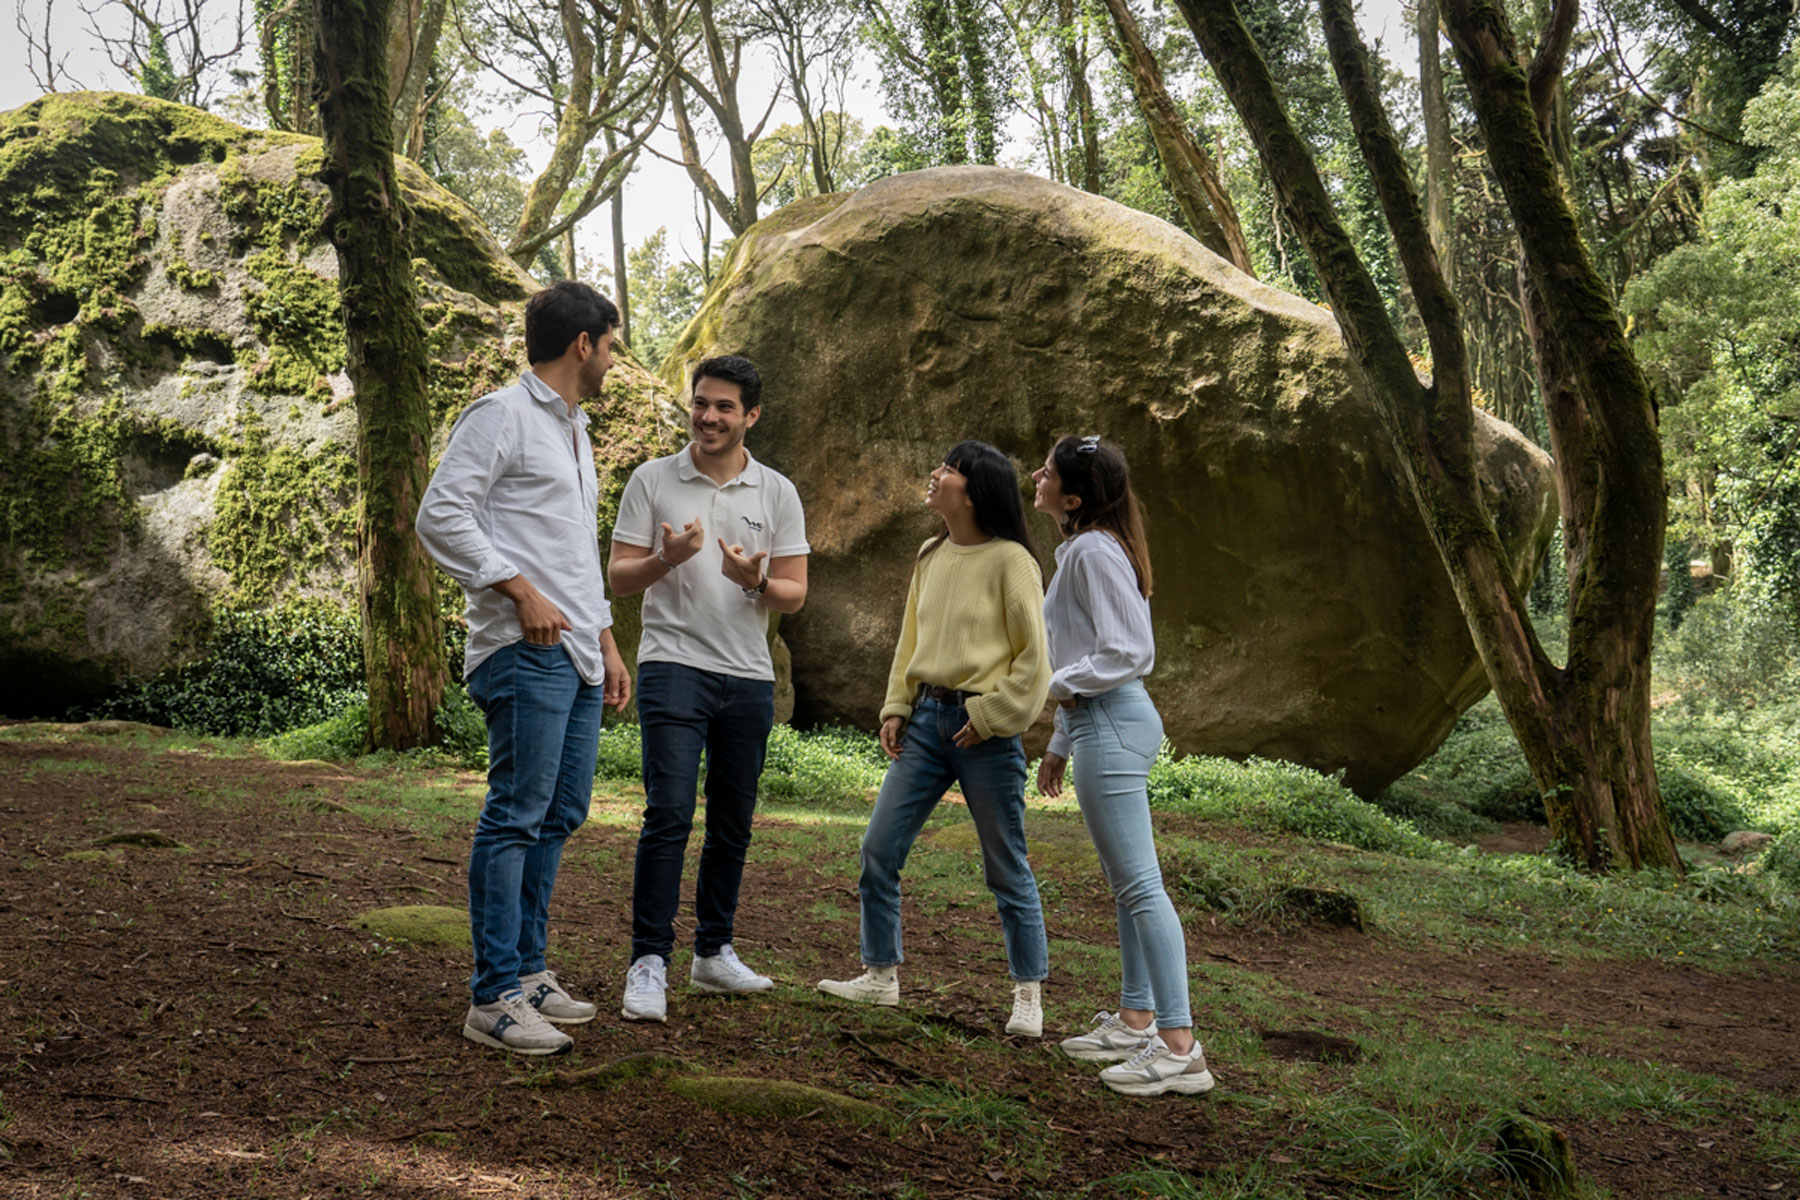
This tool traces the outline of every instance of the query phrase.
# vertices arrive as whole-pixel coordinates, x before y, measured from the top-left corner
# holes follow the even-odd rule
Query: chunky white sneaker
[[[1005,1028],[1007,1033],[1028,1038],[1041,1038],[1043,1017],[1041,1001],[1041,984],[1037,982],[1016,982],[1014,988],[1014,1000],[1012,1012]]]
[[[625,1020],[666,1022],[666,961],[659,955],[645,955],[633,962],[628,971],[622,1002],[621,1015]]]
[[[730,943],[726,943],[712,956],[695,956],[690,967],[690,985],[701,991],[711,993],[751,993],[771,990],[774,986],[773,979],[756,973],[741,961]]]
[[[522,993],[512,992],[488,1004],[470,1006],[462,1032],[464,1037],[479,1044],[520,1054],[539,1056],[567,1053],[573,1045],[573,1039],[550,1024],[525,999]]]
[[[864,973],[851,980],[820,980],[817,985],[818,990],[847,1000],[883,1006],[897,1006],[900,1001],[896,966],[866,968]]]
[[[598,1009],[594,1003],[574,998],[559,982],[553,972],[547,970],[520,977],[519,981],[527,1002],[541,1014],[545,1020],[554,1024],[581,1024],[590,1021],[596,1016]]]
[[[1102,1012],[1095,1015],[1092,1028],[1086,1033],[1062,1040],[1059,1047],[1071,1058],[1084,1061],[1112,1062],[1127,1060],[1151,1034],[1149,1029],[1135,1029],[1128,1025],[1118,1012]]]
[[[1207,1067],[1202,1048],[1198,1041],[1188,1055],[1175,1055],[1158,1035],[1147,1037],[1131,1058],[1100,1071],[1100,1080],[1114,1091],[1133,1096],[1153,1096],[1172,1091],[1184,1094],[1200,1094],[1211,1090],[1216,1082]]]

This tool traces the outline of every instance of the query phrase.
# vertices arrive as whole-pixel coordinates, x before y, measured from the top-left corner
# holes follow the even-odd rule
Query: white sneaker
[[[645,955],[633,962],[628,971],[622,1001],[621,1015],[624,1020],[666,1022],[666,961],[659,955]]]
[[[1153,1096],[1172,1091],[1184,1094],[1200,1094],[1211,1090],[1216,1082],[1207,1067],[1202,1048],[1198,1041],[1188,1055],[1175,1055],[1158,1035],[1147,1038],[1130,1059],[1100,1071],[1100,1080],[1114,1091],[1133,1096]]]
[[[1042,1037],[1041,982],[1016,982],[1014,986],[1014,1000],[1012,1014],[1005,1028],[1007,1033],[1030,1038]]]
[[[1135,1029],[1128,1025],[1118,1012],[1102,1012],[1095,1015],[1092,1028],[1086,1033],[1062,1040],[1059,1047],[1071,1058],[1084,1061],[1116,1062],[1128,1059],[1152,1033],[1149,1029]]]
[[[896,966],[866,968],[865,972],[852,980],[820,980],[817,985],[818,990],[847,1000],[883,1006],[897,1006],[900,1001]]]
[[[525,999],[521,992],[512,992],[491,1003],[470,1006],[462,1032],[464,1037],[479,1044],[520,1054],[538,1056],[567,1053],[573,1045],[573,1039],[550,1024]]]
[[[770,990],[775,986],[772,978],[757,974],[738,958],[732,945],[728,943],[721,946],[717,954],[704,957],[695,955],[690,970],[690,985],[701,991],[711,993],[752,993]]]
[[[592,1020],[597,1014],[597,1006],[590,1002],[574,998],[559,982],[553,972],[546,970],[520,977],[519,983],[525,994],[526,1001],[542,1015],[546,1021],[556,1024],[581,1024]]]

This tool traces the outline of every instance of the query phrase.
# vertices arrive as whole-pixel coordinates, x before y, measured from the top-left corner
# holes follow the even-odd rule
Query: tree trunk
[[[1403,461],[1422,516],[1443,560],[1475,645],[1543,796],[1553,835],[1568,855],[1592,868],[1655,866],[1681,870],[1654,771],[1649,732],[1649,631],[1660,567],[1664,505],[1660,450],[1647,383],[1635,365],[1605,288],[1593,270],[1534,116],[1526,79],[1496,0],[1446,0],[1445,15],[1494,166],[1519,231],[1547,323],[1536,332],[1572,384],[1549,422],[1566,439],[1556,451],[1566,530],[1575,528],[1583,561],[1571,550],[1570,662],[1559,669],[1545,655],[1524,607],[1525,580],[1512,576],[1483,505],[1473,454],[1471,392],[1460,308],[1443,280],[1404,158],[1384,111],[1348,0],[1321,0],[1327,42],[1357,135],[1430,339],[1435,376],[1429,386],[1419,382],[1377,290],[1330,201],[1308,150],[1286,116],[1267,67],[1230,0],[1177,0],[1210,64],[1250,130],[1277,194],[1330,296],[1332,310]]]
[[[1148,126],[1178,206],[1199,241],[1249,275],[1256,275],[1237,212],[1208,153],[1190,133],[1165,85],[1160,65],[1143,38],[1126,0],[1104,0],[1117,32],[1120,56],[1131,75],[1134,94]]]
[[[980,27],[977,0],[954,0],[957,40],[963,64],[969,115],[969,127],[973,137],[972,153],[976,162],[991,165],[997,161],[998,145],[998,101],[991,62]]]
[[[389,56],[391,82],[393,89],[393,137],[396,150],[416,162],[421,158],[424,146],[424,124],[428,98],[427,87],[447,11],[447,0],[406,0],[406,22],[396,21],[391,36]]]
[[[1077,38],[1077,20],[1073,0],[1058,0],[1059,42],[1065,70],[1070,82],[1071,105],[1082,150],[1082,188],[1097,195],[1102,191],[1101,166],[1097,116],[1080,45]]]
[[[940,147],[944,163],[954,165],[968,162],[968,136],[954,20],[949,8],[951,0],[924,0],[917,8],[924,60],[928,73],[926,81],[932,92],[938,114]]]
[[[632,346],[632,333],[631,312],[628,288],[627,253],[624,233],[623,214],[623,187],[614,194],[611,204],[611,228],[615,302],[621,317],[620,336],[628,348]]]
[[[1419,48],[1420,84],[1426,147],[1425,185],[1427,230],[1447,287],[1456,290],[1456,262],[1451,238],[1454,158],[1452,153],[1450,116],[1439,49],[1440,24],[1438,0],[1419,0],[1416,26]]]
[[[333,200],[327,226],[337,251],[349,377],[355,389],[358,424],[358,587],[369,700],[369,742],[377,748],[407,749],[435,741],[435,717],[448,672],[437,614],[433,566],[414,532],[413,520],[426,486],[431,422],[426,386],[425,339],[412,272],[410,217],[399,190],[393,146],[386,54],[390,0],[313,0],[325,180]]]

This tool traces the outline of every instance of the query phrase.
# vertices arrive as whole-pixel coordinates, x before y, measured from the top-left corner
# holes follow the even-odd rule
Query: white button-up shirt
[[[492,585],[522,574],[561,611],[572,628],[561,635],[561,644],[584,681],[595,686],[604,680],[599,635],[613,623],[606,595],[597,528],[597,478],[586,413],[577,408],[572,414],[559,394],[528,370],[519,384],[474,400],[459,416],[420,507],[415,530],[429,553],[466,591],[469,633],[463,673],[466,680],[489,655],[524,638],[514,603]]]
[[[1057,569],[1046,592],[1045,616],[1052,675],[1048,691],[1058,701],[1075,696],[1097,696],[1150,673],[1154,666],[1154,638],[1148,601],[1139,593],[1135,570],[1124,550],[1114,538],[1101,530],[1088,530],[1056,546]],[[1049,751],[1067,759],[1071,746],[1064,730],[1064,710],[1058,706]]]

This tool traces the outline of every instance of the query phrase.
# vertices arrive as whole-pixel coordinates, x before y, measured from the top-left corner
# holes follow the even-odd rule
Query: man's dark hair
[[[533,294],[525,307],[525,333],[528,362],[534,365],[560,358],[581,333],[586,332],[595,343],[609,330],[620,326],[620,314],[614,303],[590,285],[572,280],[560,280]]]
[[[760,375],[749,359],[739,355],[723,355],[703,359],[695,366],[690,383],[690,393],[703,378],[713,378],[739,385],[742,408],[747,413],[761,405],[762,381]]]

